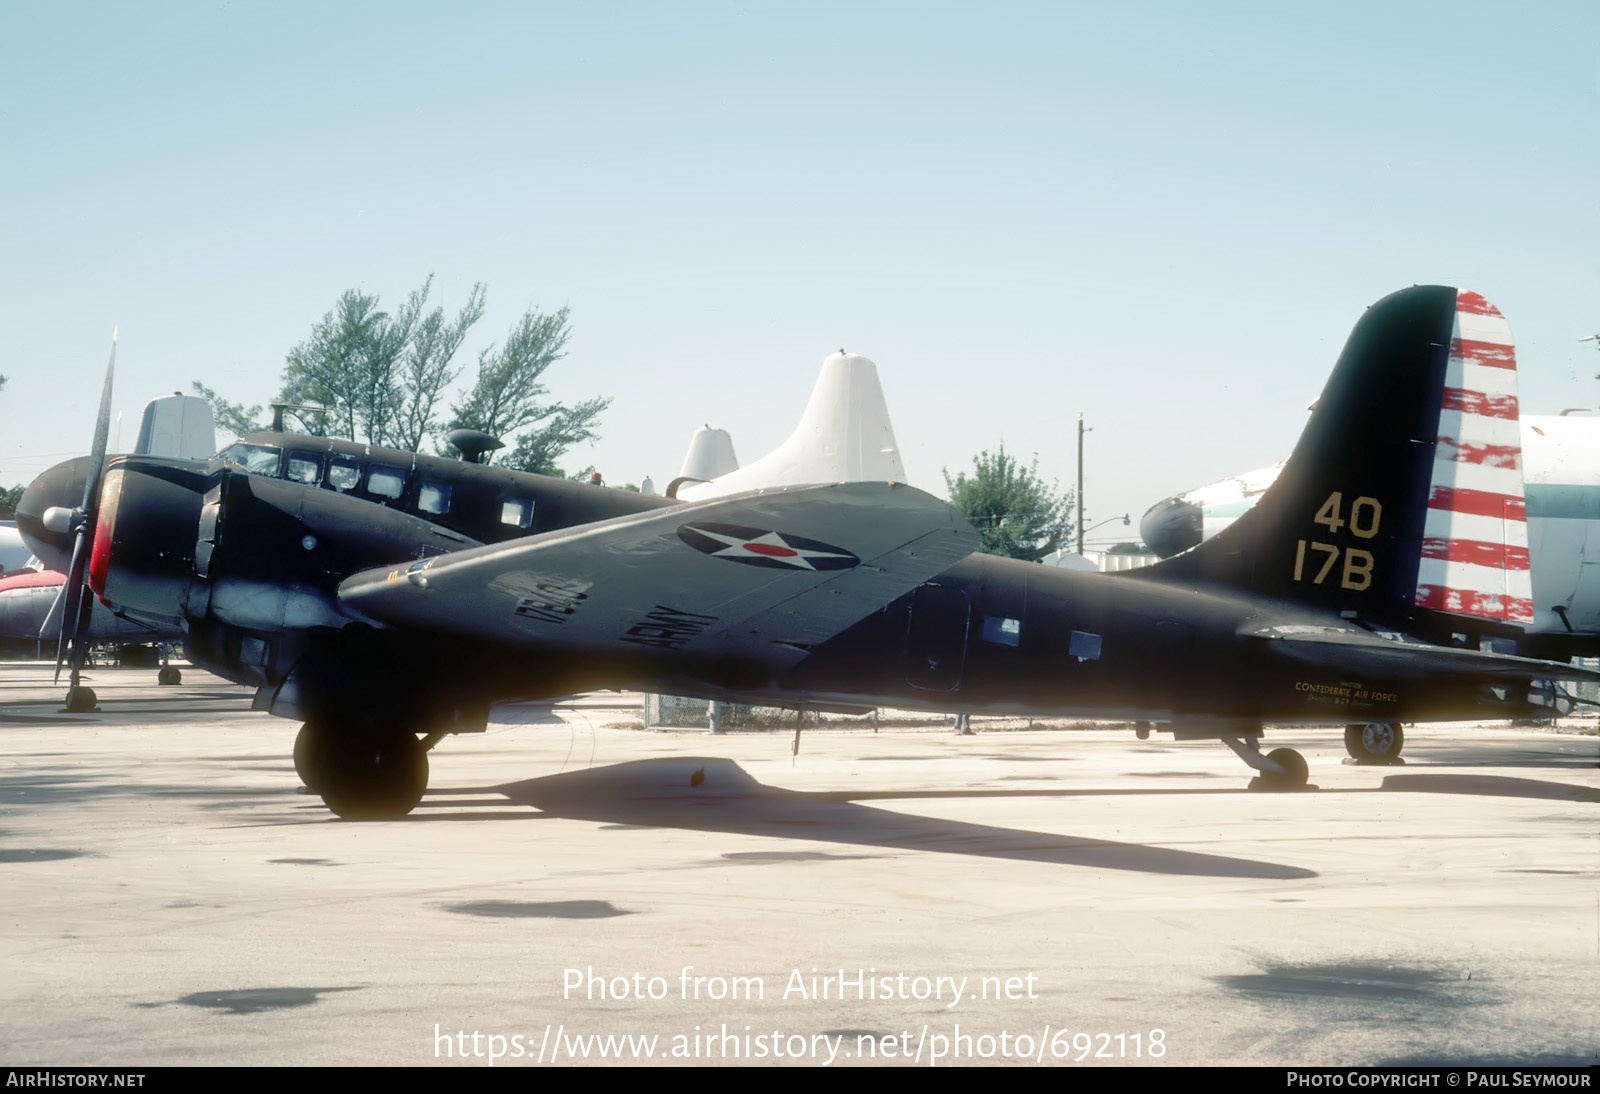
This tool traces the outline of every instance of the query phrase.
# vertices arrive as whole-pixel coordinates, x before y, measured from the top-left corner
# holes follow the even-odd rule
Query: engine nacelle
[[[1140,527],[1141,539],[1150,550],[1162,558],[1170,557],[1198,545],[1203,540],[1203,511],[1199,505],[1183,494],[1165,499],[1151,507],[1141,518]]]
[[[91,587],[106,601],[139,614],[183,621],[191,633],[190,654],[229,678],[260,684],[287,670],[284,654],[304,647],[298,636],[318,629],[343,628],[357,619],[338,604],[338,582],[361,569],[402,563],[479,545],[475,540],[413,516],[331,490],[251,474],[214,463],[209,472],[138,457],[116,462],[106,476],[89,573]]]
[[[123,609],[177,623],[183,619],[182,604],[193,575],[195,531],[208,478],[200,465],[136,457],[113,460],[102,485],[98,518],[87,578],[90,587],[104,600]]]

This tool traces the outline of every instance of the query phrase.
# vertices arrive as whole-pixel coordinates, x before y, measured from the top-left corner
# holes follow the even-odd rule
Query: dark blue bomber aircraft
[[[483,730],[491,703],[626,688],[804,709],[896,708],[1027,715],[1088,715],[1157,723],[1181,739],[1220,739],[1261,773],[1252,785],[1273,790],[1305,787],[1308,766],[1295,750],[1259,751],[1263,723],[1378,725],[1547,713],[1554,680],[1600,680],[1585,668],[1407,639],[1438,631],[1437,598],[1417,586],[1429,510],[1500,505],[1481,491],[1440,483],[1453,456],[1449,386],[1480,365],[1461,323],[1483,298],[1450,287],[1412,287],[1379,301],[1359,321],[1289,462],[1268,494],[1233,526],[1189,551],[1143,570],[1088,575],[974,553],[979,537],[947,504],[904,484],[879,482],[783,487],[688,504],[449,460],[294,434],[254,433],[206,463],[104,455],[106,397],[94,455],[54,467],[29,487],[17,511],[18,526],[40,557],[82,576],[100,600],[136,617],[182,624],[190,661],[257,690],[256,708],[305,722],[294,748],[298,772],[340,817],[375,820],[408,814],[427,788],[427,751],[446,734]]]

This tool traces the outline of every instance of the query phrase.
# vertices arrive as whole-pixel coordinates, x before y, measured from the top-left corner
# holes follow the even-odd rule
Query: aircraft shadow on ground
[[[854,803],[847,794],[799,792],[763,785],[731,760],[706,757],[679,757],[642,760],[533,779],[491,788],[464,789],[458,793],[476,795],[492,789],[514,803],[538,808],[542,815],[610,824],[733,833],[788,840],[799,839],[900,850],[925,851],[1149,873],[1283,880],[1312,878],[1317,873],[1295,866],[1181,850],[988,826],[898,813]],[[461,815],[437,814],[425,809],[412,817],[427,821]],[[427,805],[451,806],[456,803],[438,799],[445,791],[432,791]]]

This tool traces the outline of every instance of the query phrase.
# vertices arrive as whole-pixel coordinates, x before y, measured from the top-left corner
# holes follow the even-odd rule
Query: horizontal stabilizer
[[[1255,635],[1275,642],[1274,649],[1285,657],[1324,669],[1331,667],[1369,678],[1414,677],[1423,672],[1445,678],[1527,682],[1555,680],[1600,683],[1600,671],[1567,663],[1547,661],[1504,654],[1391,639],[1362,631],[1291,627],[1270,629]]]

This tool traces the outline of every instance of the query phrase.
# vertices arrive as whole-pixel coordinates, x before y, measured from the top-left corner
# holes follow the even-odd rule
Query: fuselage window
[[[450,485],[424,481],[420,486],[417,499],[417,508],[419,512],[436,515],[448,512],[450,500]]]
[[[360,466],[353,461],[342,458],[336,458],[331,461],[328,471],[328,485],[337,491],[348,491],[354,489],[360,478]]]
[[[526,528],[530,526],[533,514],[533,501],[526,499],[515,498],[507,499],[503,502],[500,520],[502,524],[515,527]]]
[[[391,499],[399,498],[404,490],[404,473],[396,468],[378,466],[371,469],[368,475],[366,490],[376,496]]]
[[[261,445],[235,443],[219,452],[215,459],[240,465],[249,473],[276,477],[278,473],[280,452],[278,448]]]
[[[316,455],[296,452],[289,454],[286,477],[290,481],[314,486],[320,481],[321,469],[321,461]]]
[[[1014,647],[1019,645],[1021,621],[1016,618],[985,616],[982,633],[982,640],[989,643]]]

